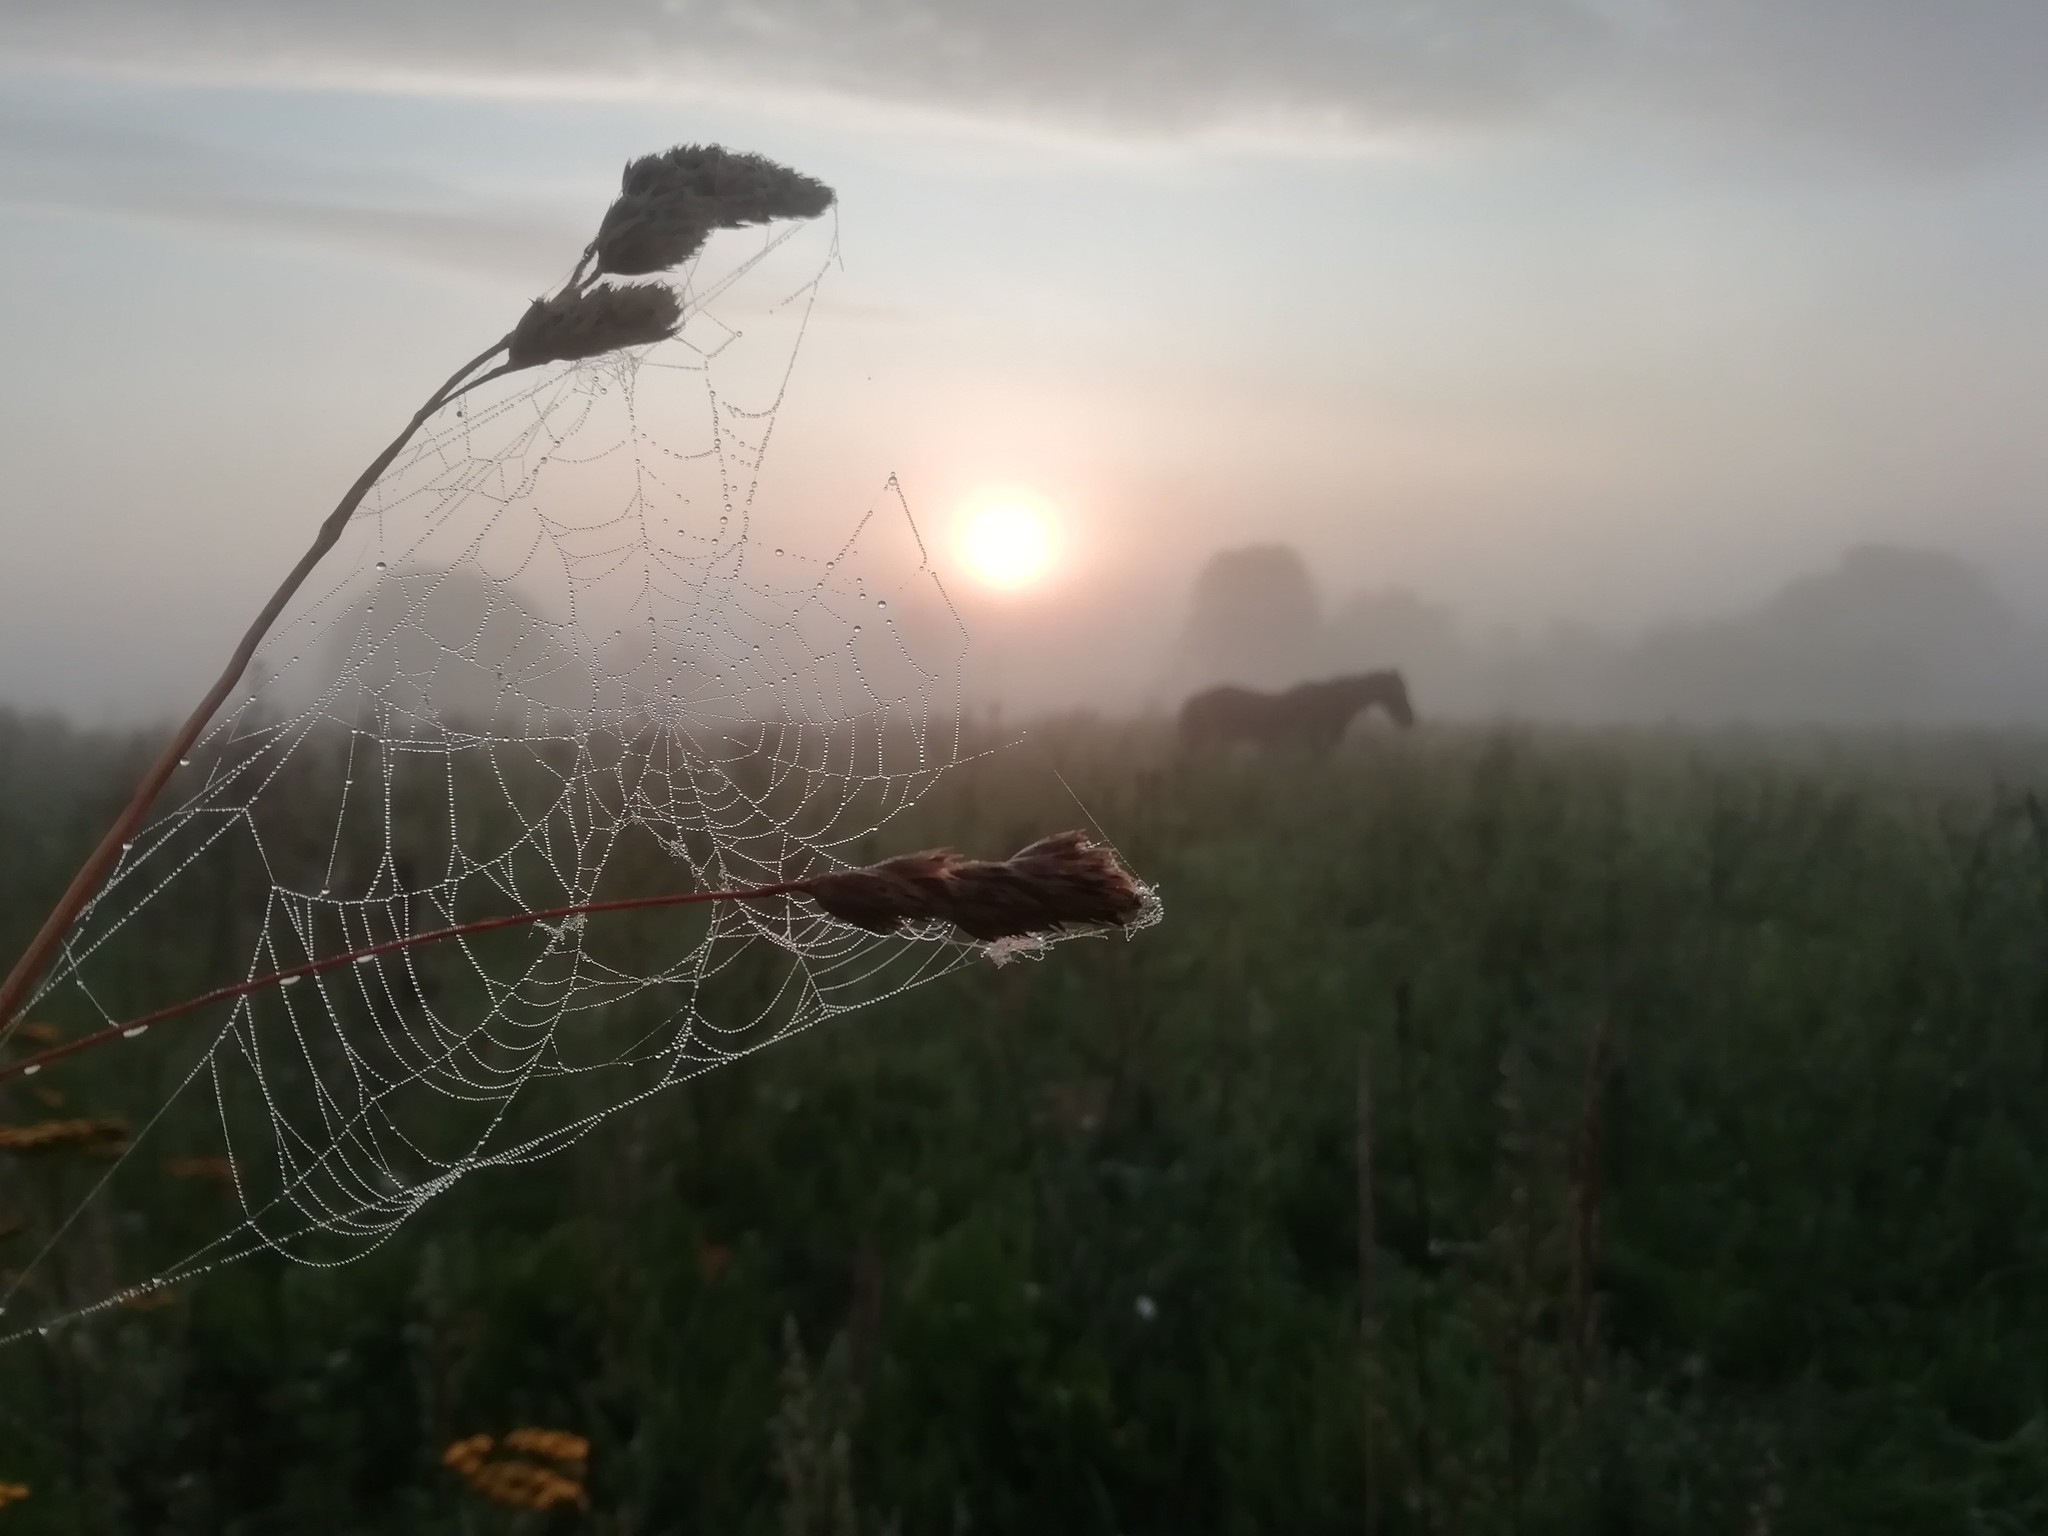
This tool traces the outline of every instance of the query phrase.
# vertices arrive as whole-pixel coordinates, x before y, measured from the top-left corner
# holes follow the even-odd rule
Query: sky
[[[0,12],[0,502],[0,700],[100,723],[181,713],[334,498],[430,388],[569,268],[632,155],[700,139],[770,154],[835,186],[838,249],[772,451],[826,541],[893,472],[1004,688],[1140,698],[1192,574],[1215,549],[1268,539],[1298,546],[1327,593],[1407,585],[1488,626],[1573,622],[1621,632],[1732,610],[1867,540],[1940,546],[1982,563],[2023,610],[2048,607],[2048,105],[2048,9],[2035,0],[1270,0],[1265,3],[609,0],[275,6],[248,0],[16,0]],[[955,534],[974,508],[1007,495],[1042,508],[1055,548],[1044,580],[1002,592],[976,580]]]

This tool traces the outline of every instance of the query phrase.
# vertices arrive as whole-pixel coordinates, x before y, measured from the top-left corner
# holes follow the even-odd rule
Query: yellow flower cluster
[[[30,1497],[30,1488],[25,1484],[9,1482],[0,1482],[0,1509]]]
[[[569,1432],[536,1428],[523,1428],[510,1431],[501,1442],[504,1450],[566,1465],[579,1467],[589,1459],[589,1442],[586,1438]]]
[[[486,1462],[495,1442],[490,1435],[477,1434],[456,1442],[447,1447],[442,1458],[443,1465],[467,1478],[473,1476]]]
[[[587,1494],[581,1483],[534,1463],[517,1461],[495,1461],[486,1464],[468,1479],[470,1487],[480,1496],[501,1506],[517,1510],[545,1512],[568,1507],[588,1508]]]
[[[588,1508],[588,1498],[582,1479],[589,1452],[589,1440],[570,1432],[525,1427],[508,1433],[500,1443],[481,1433],[450,1444],[443,1453],[442,1464],[462,1477],[473,1492],[488,1501],[517,1510],[543,1512],[569,1507]],[[562,1470],[537,1464],[536,1460],[492,1459],[494,1449],[557,1463]]]
[[[34,1153],[51,1151],[76,1150],[105,1155],[125,1150],[128,1129],[126,1121],[118,1117],[93,1117],[45,1121],[30,1125],[0,1126],[0,1152]]]

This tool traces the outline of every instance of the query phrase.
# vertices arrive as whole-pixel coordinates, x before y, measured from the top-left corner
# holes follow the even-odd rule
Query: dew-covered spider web
[[[50,1037],[74,1037],[212,987],[470,920],[653,892],[762,886],[906,852],[890,824],[961,759],[962,632],[893,481],[836,509],[802,505],[763,470],[793,364],[833,251],[827,223],[717,239],[677,276],[688,318],[670,342],[513,376],[443,409],[389,470],[266,641],[239,694],[210,729],[69,940],[25,1016]],[[887,998],[970,959],[974,947],[935,929],[881,937],[838,923],[797,897],[522,926],[387,955],[222,1004],[30,1080],[50,1116],[83,1115],[96,1093],[134,1107],[125,1125],[77,1119],[38,1260],[5,1280],[4,1334],[126,1302],[260,1250],[321,1266],[357,1259],[466,1174],[548,1157],[623,1108],[830,1017]],[[219,1185],[225,1228],[198,1248],[134,1258],[98,1207],[137,1162]]]

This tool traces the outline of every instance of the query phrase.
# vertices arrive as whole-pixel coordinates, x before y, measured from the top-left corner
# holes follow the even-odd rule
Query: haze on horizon
[[[839,251],[770,450],[770,487],[833,538],[896,473],[974,635],[980,689],[1021,707],[1168,699],[1196,576],[1218,551],[1274,543],[1299,552],[1337,634],[1362,596],[1403,592],[1462,627],[1470,708],[1580,709],[1622,687],[1611,670],[1518,694],[1502,656],[1559,657],[1558,623],[1610,658],[1751,614],[1860,547],[1944,551],[1985,575],[1982,599],[1944,609],[1985,654],[1992,715],[2033,718],[2031,614],[2048,606],[2048,438],[2034,421],[2047,384],[2048,11],[2022,0],[1940,6],[1903,0],[1533,0],[1527,5],[1037,6],[622,0],[275,8],[243,0],[22,2],[0,13],[0,447],[10,558],[0,570],[0,700],[103,722],[181,713],[329,504],[425,391],[568,265],[628,156],[695,138],[773,154],[839,189]],[[1043,577],[1002,588],[973,571],[966,519],[994,500],[1034,505],[1051,533]],[[1398,643],[1385,625],[1354,631],[1360,649]]]

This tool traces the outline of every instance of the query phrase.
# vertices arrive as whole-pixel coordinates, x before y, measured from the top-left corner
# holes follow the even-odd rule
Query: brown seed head
[[[0,1482],[0,1508],[25,1500],[30,1496],[31,1491],[28,1485],[16,1482]]]
[[[584,291],[569,291],[533,302],[515,328],[508,346],[508,362],[517,369],[554,361],[577,361],[628,347],[660,341],[674,334],[681,318],[681,304],[674,292],[662,284],[626,285],[603,284]]]
[[[622,178],[622,194],[607,211],[592,246],[598,272],[640,276],[672,268],[695,254],[712,231],[791,218],[816,218],[832,205],[835,193],[824,184],[759,155],[732,152],[717,145],[685,145],[629,162]]]
[[[904,855],[868,868],[819,877],[805,882],[806,893],[831,916],[869,931],[890,932],[907,922],[942,921],[983,942],[1055,932],[1072,927],[1127,926],[1146,911],[1146,893],[1111,851],[1094,844],[1082,832],[1068,831],[1039,840],[1004,861],[975,861],[943,849]]]
[[[25,1044],[40,1047],[54,1046],[62,1041],[63,1033],[58,1026],[45,1022],[31,1022],[18,1025],[11,1037]]]

